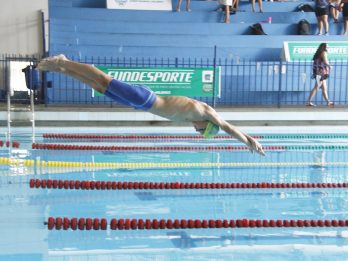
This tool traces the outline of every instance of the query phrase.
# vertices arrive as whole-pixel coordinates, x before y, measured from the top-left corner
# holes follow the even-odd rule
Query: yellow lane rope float
[[[348,166],[348,162],[197,162],[193,163],[179,162],[164,163],[144,162],[125,162],[121,163],[115,162],[81,162],[59,161],[30,160],[4,157],[0,157],[0,165],[32,167],[49,168],[68,168],[99,169],[147,169],[170,168],[210,168],[214,167],[219,168],[248,167],[286,167],[309,166]]]

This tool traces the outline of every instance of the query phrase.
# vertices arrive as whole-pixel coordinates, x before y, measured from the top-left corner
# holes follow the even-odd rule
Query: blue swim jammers
[[[142,85],[133,85],[113,79],[109,84],[104,94],[108,97],[121,104],[132,107],[135,109],[147,110],[151,108],[154,103],[156,99],[156,94],[151,90],[147,87]]]

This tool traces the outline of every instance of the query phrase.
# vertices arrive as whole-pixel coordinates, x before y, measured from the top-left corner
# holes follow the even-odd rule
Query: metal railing
[[[7,96],[9,91],[11,98],[11,102],[21,104],[30,104],[30,98],[28,90],[25,90],[26,86],[24,74],[20,71],[26,66],[24,64],[36,64],[42,57],[35,55],[26,55],[4,54],[0,54],[0,102],[7,102]],[[35,99],[34,99],[36,103],[44,103],[44,84],[41,89],[35,92]],[[23,63],[23,67],[14,68],[10,67],[13,62],[21,62]],[[19,74],[23,77],[22,81],[16,78]],[[15,89],[22,89],[26,91],[18,91]]]
[[[80,58],[69,57],[73,60],[84,63],[99,65],[120,67],[155,68],[165,67],[178,68],[192,68],[221,67],[221,97],[193,97],[197,99],[219,107],[230,106],[261,106],[274,107],[303,105],[315,83],[311,78],[312,72],[312,62],[256,61],[221,59],[177,59],[133,58],[91,57]],[[74,104],[118,106],[106,97],[92,97],[91,88],[80,82],[64,75],[56,73],[48,73],[42,89],[37,95],[37,101],[48,105],[67,104],[76,105]],[[330,61],[333,68],[327,82],[329,97],[338,105],[344,106],[348,104],[348,92],[347,88],[348,82],[348,63],[340,61]],[[0,90],[4,90],[0,98],[4,100],[9,81],[8,80],[8,56],[1,56],[0,61]],[[39,57],[12,57],[10,59],[28,59],[35,62]],[[317,103],[324,102],[320,92],[313,101]]]
[[[30,120],[32,128],[32,142],[35,142],[35,111],[34,107],[35,95],[36,90],[33,90],[33,78],[26,82],[24,75],[20,74],[25,65],[28,64],[31,66],[39,60],[39,57],[17,56],[9,55],[5,57],[1,57],[0,62],[0,75],[1,83],[0,87],[1,95],[1,99],[5,99],[6,103],[7,117],[7,131],[5,134],[6,138],[6,142],[11,143],[12,135],[12,127],[11,125],[12,121],[11,112],[14,111],[26,112],[31,114]],[[24,81],[16,79],[19,75],[23,77]],[[23,93],[21,95],[15,94],[16,90]],[[28,83],[31,89],[27,89],[27,83]]]

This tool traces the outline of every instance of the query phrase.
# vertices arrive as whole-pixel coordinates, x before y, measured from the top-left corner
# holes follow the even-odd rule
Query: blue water
[[[113,218],[174,219],[295,219],[348,219],[348,189],[289,189],[161,190],[94,191],[42,189],[30,189],[28,183],[31,178],[45,179],[174,182],[334,182],[348,182],[347,166],[318,167],[312,166],[287,166],[212,168],[130,169],[121,170],[115,169],[91,171],[69,172],[58,169],[50,174],[41,175],[38,169],[35,174],[27,175],[28,170],[22,167],[11,169],[7,166],[0,166],[0,232],[0,260],[295,260],[348,260],[348,228],[250,228],[135,230],[78,231],[48,230],[44,223],[50,217],[72,217]],[[268,152],[265,158],[245,151],[177,152],[113,152],[83,151],[49,151],[31,150],[30,131],[16,131],[12,138],[22,143],[20,149],[1,148],[0,156],[50,161],[117,162],[154,162],[159,163],[188,162],[346,162],[348,158],[348,151],[298,151]],[[231,145],[241,145],[234,141],[221,141],[213,143],[209,141],[179,141],[175,144],[171,141],[149,142],[138,141],[134,143],[128,142],[94,143],[89,145],[160,146],[181,144],[194,146],[208,144]],[[259,140],[263,145],[348,144],[348,140],[317,139],[315,140]],[[41,129],[37,133],[36,142],[51,142],[43,140],[42,134],[52,130]],[[100,128],[93,131],[103,133],[104,129]],[[77,131],[90,133],[89,129]],[[70,142],[74,144],[87,144],[75,142]]]

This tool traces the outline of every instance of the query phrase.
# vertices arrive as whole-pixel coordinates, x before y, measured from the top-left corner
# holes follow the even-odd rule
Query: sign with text
[[[215,96],[220,97],[220,89],[221,75],[219,66],[214,71],[214,68],[121,68],[115,67],[95,66],[113,78],[130,84],[147,86],[158,95],[165,96],[177,96],[200,97],[213,97],[213,90],[215,90]],[[95,92],[94,96],[99,96]]]
[[[283,59],[288,62],[297,61],[311,61],[318,47],[323,41],[304,41],[302,42],[284,42],[283,47]],[[348,41],[345,42],[327,41],[328,49],[328,58],[331,60],[344,61],[348,61]]]
[[[172,11],[172,1],[170,0],[107,0],[107,8],[110,9],[122,9],[141,10],[155,10]]]

